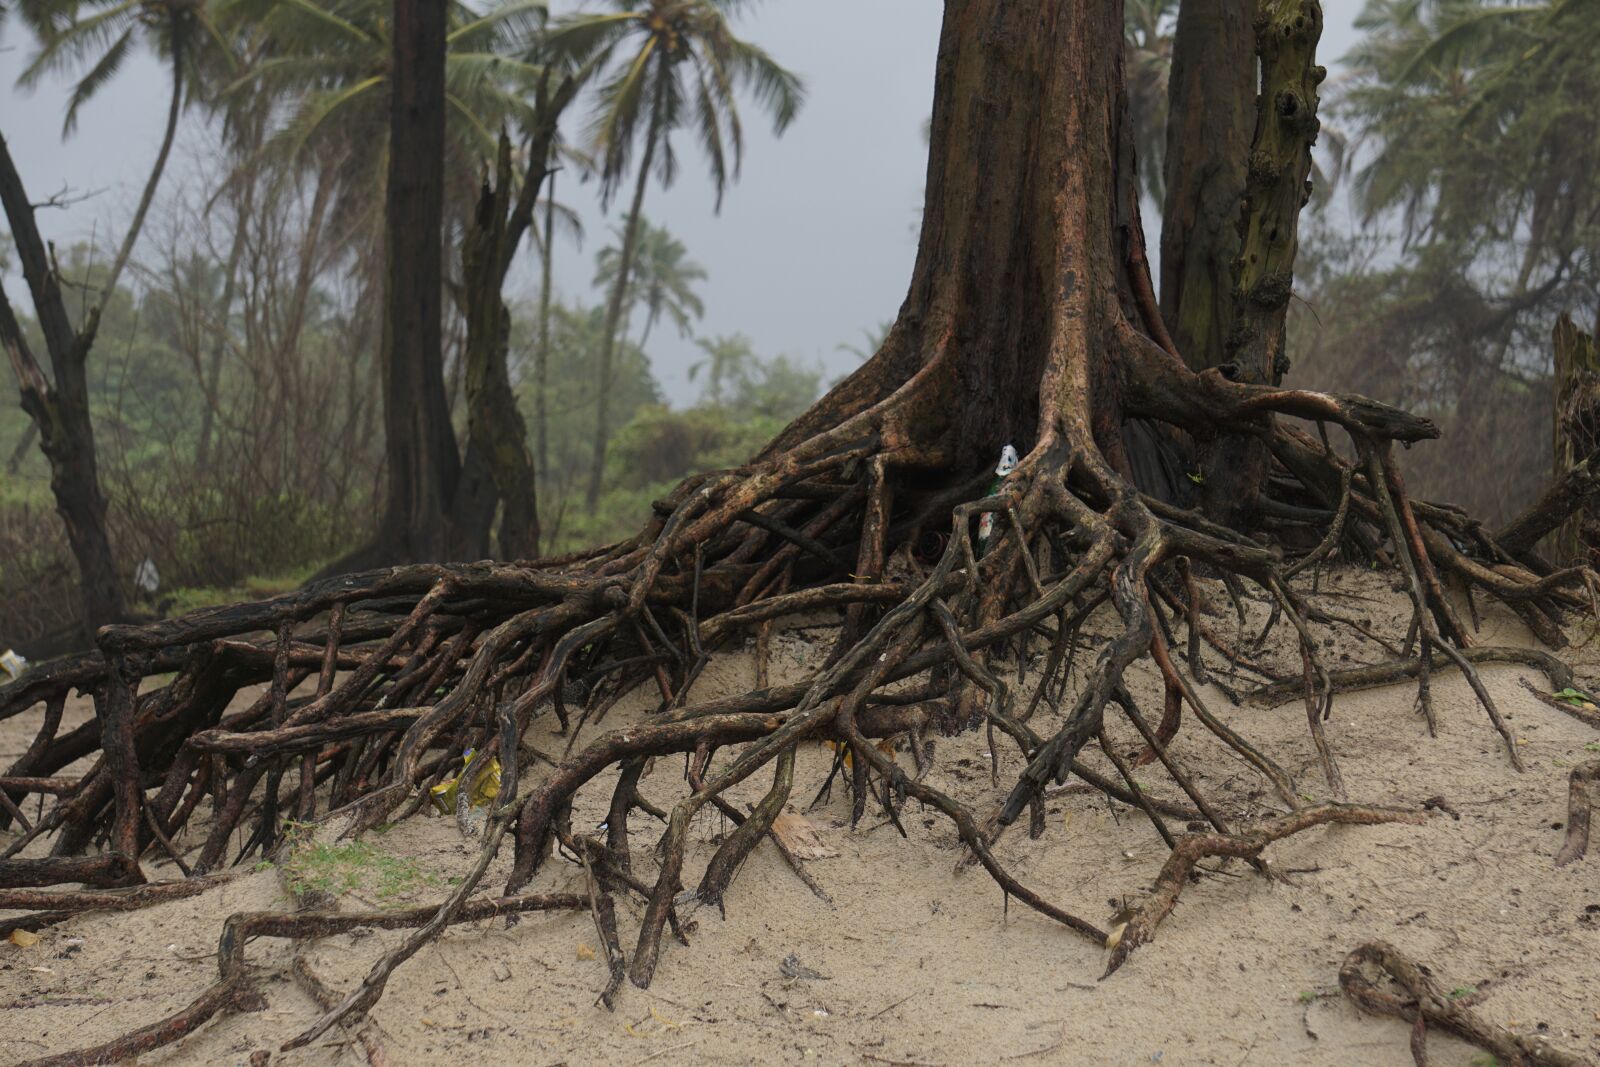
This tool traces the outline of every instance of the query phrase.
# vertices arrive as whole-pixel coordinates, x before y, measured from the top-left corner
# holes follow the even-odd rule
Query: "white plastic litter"
[[[153,594],[158,591],[160,584],[159,574],[153,560],[147,557],[138,566],[135,571],[134,578],[135,586],[145,594]]]
[[[987,494],[991,496],[998,492],[1005,478],[1015,470],[1021,460],[1014,445],[1008,444],[1003,447],[995,472],[996,477]],[[980,550],[986,545],[993,531],[994,525],[994,512],[986,512],[979,518],[978,539]]]
[[[10,681],[20,677],[28,668],[27,660],[18,653],[11,649],[6,649],[0,656],[0,672],[4,673]]]

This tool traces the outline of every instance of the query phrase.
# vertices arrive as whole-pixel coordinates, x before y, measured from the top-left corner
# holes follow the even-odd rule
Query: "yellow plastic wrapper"
[[[502,769],[498,758],[491,758],[477,776],[468,793],[469,807],[477,808],[486,806],[496,799],[500,791]],[[430,788],[430,800],[441,814],[448,815],[455,812],[461,783],[458,775],[442,781]],[[474,757],[473,749],[463,753],[463,773]]]

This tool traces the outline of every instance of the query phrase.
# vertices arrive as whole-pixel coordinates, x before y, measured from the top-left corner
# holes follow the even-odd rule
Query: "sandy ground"
[[[873,812],[852,832],[844,789],[809,815],[837,856],[807,865],[834,900],[825,905],[762,843],[733,884],[725,920],[709,908],[695,913],[691,948],[668,942],[652,989],[624,988],[614,1013],[595,1005],[606,974],[588,914],[532,915],[511,931],[495,920],[453,928],[398,971],[371,1017],[390,1063],[623,1064],[863,1063],[870,1064],[1410,1064],[1406,1025],[1359,1015],[1337,990],[1338,963],[1360,941],[1382,937],[1431,967],[1445,989],[1478,989],[1484,1017],[1600,1058],[1600,855],[1557,871],[1569,769],[1600,751],[1600,734],[1532,699],[1520,679],[1548,688],[1536,671],[1494,666],[1483,675],[1514,729],[1529,770],[1518,775],[1464,682],[1452,671],[1434,679],[1440,736],[1428,739],[1409,684],[1340,697],[1328,728],[1352,800],[1410,806],[1440,795],[1459,813],[1416,826],[1316,829],[1272,847],[1267,856],[1292,881],[1271,883],[1238,863],[1187,888],[1175,913],[1117,975],[1100,982],[1105,950],[1003,897],[982,869],[956,870],[961,852],[948,822],[912,804],[903,838]],[[214,979],[216,934],[231,911],[289,907],[280,870],[267,868],[199,897],[129,914],[84,916],[49,930],[30,948],[0,944],[0,1063],[102,1042],[178,1009]],[[1033,841],[1018,826],[996,848],[1015,875],[1053,902],[1100,924],[1147,891],[1166,850],[1139,811],[1079,791],[1052,798],[1045,835]],[[347,1033],[285,1055],[277,1047],[316,1017],[315,1006],[288,977],[288,943],[260,940],[250,947],[266,1009],[218,1018],[178,1045],[140,1058],[143,1064],[245,1064],[258,1049],[283,1065],[365,1063]],[[381,854],[413,860],[422,876],[387,898],[373,879],[361,880],[337,902],[346,911],[433,901],[477,851],[449,819],[417,817],[371,840]],[[1189,719],[1174,749],[1228,816],[1241,821],[1281,810],[1261,779]],[[1213,689],[1213,708],[1292,773],[1308,798],[1326,793],[1299,702],[1272,709],[1233,707]],[[1004,791],[991,783],[982,733],[938,740],[934,781],[985,813]],[[361,931],[312,943],[306,955],[328,983],[348,991],[399,932]],[[1408,617],[1405,600],[1368,575],[1335,575],[1337,607],[1399,640]],[[750,657],[734,652],[717,661],[695,691],[701,699],[750,685]],[[775,677],[794,677],[817,652],[804,631],[779,636]],[[712,812],[696,822],[686,882],[692,885],[726,825]],[[801,757],[793,806],[809,804],[831,755],[816,744]],[[681,763],[658,763],[643,789],[659,805],[682,795]],[[1435,1033],[1432,1062],[1451,1066],[1491,1062],[1469,1046]],[[574,826],[600,823],[611,784],[604,778],[580,795]],[[532,888],[583,891],[581,869],[555,861]],[[635,870],[651,879],[654,824],[635,814]],[[1129,680],[1148,712],[1159,710],[1159,683],[1146,663]],[[1374,656],[1335,634],[1323,651],[1332,667]],[[1491,616],[1482,635],[1491,644],[1528,640],[1518,624]],[[16,758],[30,722],[7,722],[0,736],[0,763]],[[653,702],[647,692],[614,710],[603,730],[642,716]],[[1582,683],[1600,680],[1600,653],[1569,648]],[[631,950],[639,907],[618,899],[624,946]],[[1157,767],[1139,772],[1152,793],[1179,795]],[[1014,748],[1002,746],[999,773],[1007,786],[1021,765]],[[779,967],[791,955],[819,978],[788,978]],[[566,741],[540,730],[533,746],[557,754]],[[736,796],[751,801],[767,786],[762,779]],[[1034,722],[1043,733],[1057,714],[1047,707]]]

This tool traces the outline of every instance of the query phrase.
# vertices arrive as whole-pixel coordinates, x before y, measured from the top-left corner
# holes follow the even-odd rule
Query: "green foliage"
[[[552,307],[549,365],[548,420],[546,428],[550,450],[550,467],[541,486],[541,512],[548,511],[550,497],[562,497],[571,486],[580,483],[589,466],[599,388],[597,360],[604,326],[604,309],[557,302]],[[610,401],[615,423],[623,424],[643,406],[662,404],[662,394],[643,353],[635,345],[624,343],[617,348]],[[517,392],[526,418],[532,426],[533,408],[531,369],[537,330],[530,316],[513,316],[512,357],[516,364]]]
[[[704,303],[695,288],[707,278],[705,268],[688,258],[685,246],[664,228],[651,225],[647,219],[640,217],[634,257],[629,274],[629,291],[625,301],[624,321],[631,321],[636,311],[643,309],[644,315],[640,343],[641,349],[649,333],[664,314],[682,337],[690,336],[694,322],[704,317]],[[595,287],[608,291],[615,287],[620,269],[623,234],[620,227],[616,233],[617,243],[601,249],[596,258]]]
[[[445,879],[420,867],[414,860],[389,854],[364,841],[354,841],[331,845],[313,841],[303,841],[293,844],[289,859],[282,866],[290,893],[297,895],[313,892],[339,896],[351,893],[374,894],[380,906],[395,906],[422,890],[447,884]]]
[[[1550,467],[1551,329],[1561,311],[1590,322],[1600,310],[1600,73],[1592,59],[1600,48],[1600,23],[1571,0],[1506,5],[1496,0],[1369,0],[1356,24],[1366,35],[1345,61],[1351,72],[1326,109],[1353,134],[1352,149],[1342,157],[1366,229],[1351,237],[1312,220],[1295,274],[1301,303],[1292,318],[1290,347],[1299,384],[1368,394],[1436,419],[1454,448],[1418,450],[1407,464],[1420,494],[1449,500],[1491,521],[1515,512],[1547,478]]]
[[[269,110],[278,120],[267,136],[262,157],[295,172],[331,175],[339,192],[333,215],[348,238],[370,248],[381,232],[389,130],[389,69],[392,63],[392,0],[219,0],[225,19],[240,32],[249,63],[223,92],[234,108]],[[547,9],[544,0],[494,0],[481,8],[449,0],[449,21],[445,67],[447,204],[464,213],[473,202],[481,161],[494,158],[499,132],[504,125],[515,129],[531,121],[533,92],[543,68],[523,58],[537,48]]]
[[[650,505],[684,476],[697,471],[733,467],[745,462],[820,394],[821,374],[785,356],[761,359],[747,338],[735,337],[700,342],[709,355],[695,374],[708,384],[699,404],[679,411],[666,406],[643,353],[632,344],[621,345],[611,402],[619,426],[608,454],[601,495],[593,515],[582,507],[582,489],[591,454],[594,404],[597,398],[597,361],[604,310],[558,303],[553,307],[548,420],[551,466],[540,486],[541,521],[547,537],[546,551],[560,552],[614,540],[632,533],[649,515]],[[531,349],[531,327],[518,320],[513,327],[513,349],[522,368]],[[524,374],[517,390],[531,421],[532,384]],[[723,354],[718,378],[714,374],[716,351]]]
[[[609,458],[606,485],[625,490],[668,486],[696,471],[728,468],[745,462],[783,428],[785,420],[749,410],[736,416],[731,410],[706,406],[681,411],[655,406],[642,409],[618,432]]]
[[[679,168],[673,138],[684,126],[691,126],[705,153],[719,205],[729,179],[737,175],[744,147],[737,94],[746,91],[771,118],[775,132],[781,133],[793,121],[805,97],[801,79],[778,64],[761,48],[734,35],[726,16],[736,5],[723,0],[615,0],[612,12],[579,14],[564,20],[552,30],[547,44],[553,57],[576,66],[593,66],[599,73],[590,130],[605,198],[610,196],[648,140],[657,142],[656,170],[663,185],[671,185]]]

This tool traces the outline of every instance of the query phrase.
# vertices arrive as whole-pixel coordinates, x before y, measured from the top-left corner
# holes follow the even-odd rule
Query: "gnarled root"
[[[1306,805],[1291,775],[1210,709],[1203,686],[1220,664],[1268,677],[1264,647],[1279,623],[1298,677],[1257,690],[1257,699],[1301,699],[1330,792],[1342,795],[1342,775],[1321,725],[1343,688],[1418,676],[1427,712],[1427,673],[1448,664],[1464,670],[1495,727],[1505,728],[1474,664],[1508,658],[1542,668],[1559,688],[1572,677],[1552,656],[1475,647],[1444,590],[1446,580],[1482,590],[1550,626],[1591,587],[1591,574],[1523,565],[1455,511],[1410,500],[1389,446],[1431,436],[1428,423],[1366,400],[1229,382],[1214,371],[1195,376],[1136,334],[1118,335],[1128,347],[1122,410],[1194,431],[1215,423],[1264,436],[1274,463],[1265,510],[1315,525],[1315,547],[1296,561],[1206,517],[1142,494],[1126,473],[1114,436],[1086,424],[1069,402],[1086,385],[1065,362],[1040,406],[1037,441],[992,496],[979,496],[992,475],[951,464],[960,451],[937,415],[958,388],[941,339],[925,364],[822,427],[806,419],[748,467],[691,478],[660,503],[638,537],[588,554],[516,564],[421,565],[335,578],[268,601],[101,632],[102,652],[0,688],[0,718],[44,707],[36,742],[0,783],[13,802],[34,793],[55,801],[7,846],[0,885],[86,872],[120,878],[135,857],[156,850],[198,876],[275,848],[286,820],[336,819],[354,836],[418,810],[429,787],[455,776],[468,786],[497,758],[503,775],[474,868],[445,903],[403,924],[415,930],[289,1048],[374,1005],[393,971],[448,925],[495,905],[473,897],[508,834],[516,846],[506,897],[518,897],[560,843],[589,870],[588,908],[608,949],[610,1001],[622,975],[648,985],[688,883],[695,901],[723,904],[734,876],[792,795],[799,745],[834,741],[858,821],[873,804],[896,826],[908,798],[939,811],[1005,892],[1099,945],[1106,933],[1022,885],[994,855],[994,837],[1026,811],[1037,827],[1046,790],[1076,773],[1088,787],[1137,805],[1173,851],[1155,892],[1116,941],[1108,974],[1152,934],[1201,855],[1258,857],[1271,840],[1323,822],[1372,823],[1416,818],[1382,808]],[[1349,672],[1325,667],[1313,627],[1344,622],[1313,605],[1318,571],[1335,552],[1393,564],[1411,595],[1413,636],[1403,648],[1352,623],[1387,659]],[[1171,749],[1182,726],[1209,731],[1272,786],[1291,813],[1248,830],[1233,831]],[[997,785],[1000,747],[1013,746],[1025,766],[987,823],[929,780],[928,733],[978,726],[990,732]],[[628,819],[649,806],[635,788],[647,760],[684,753],[690,790],[665,812],[659,871],[648,881],[632,873]],[[832,655],[794,683],[768,685],[763,657],[774,622],[825,611],[839,614],[842,636]],[[695,687],[711,654],[748,634],[757,638],[759,690],[695,703]],[[1131,724],[1188,804],[1156,801],[1138,785],[1105,720],[1107,707]],[[568,823],[575,797],[619,764],[604,843],[574,835]],[[690,821],[711,807],[738,824],[694,881],[684,869]],[[10,902],[45,915],[142,899],[136,890],[91,896],[18,889]],[[1166,698],[1158,726],[1147,721],[1123,681],[1128,667],[1148,654],[1160,671]],[[1220,576],[1240,615],[1241,635],[1231,641],[1202,619],[1200,578]],[[1359,459],[1355,464],[1270,415],[1309,417],[1344,429]],[[661,698],[644,720],[600,732],[607,710],[641,687]],[[1025,662],[1042,641],[1045,668],[1026,701],[996,668],[1009,657]],[[634,949],[623,952],[612,898],[621,892],[645,901]],[[61,705],[72,688],[96,694],[98,718],[62,734]],[[569,738],[563,759],[527,747],[529,726],[550,717]],[[1107,604],[1117,629],[1078,665],[1086,619]],[[734,810],[728,792],[770,767],[771,786],[752,812]],[[1242,633],[1247,595],[1270,607],[1269,623],[1252,645]],[[901,738],[918,765],[913,776],[873,742]],[[1203,818],[1215,832],[1175,837],[1164,817]],[[75,780],[57,774],[96,751],[103,757]],[[55,858],[14,860],[35,842],[50,842]],[[213,989],[198,1007],[221,1011],[228,994]],[[266,691],[239,709],[236,694],[257,683]],[[142,692],[144,678],[174,670],[171,682]],[[189,1015],[159,1034],[193,1030]],[[551,764],[525,774],[529,755]],[[109,850],[79,860],[101,838]]]
[[[1326,802],[1265,821],[1250,829],[1229,834],[1217,833],[1188,834],[1178,839],[1156,879],[1150,897],[1135,909],[1130,919],[1107,940],[1110,952],[1103,979],[1118,970],[1135,950],[1151,939],[1157,926],[1171,913],[1183,888],[1200,860],[1213,856],[1257,860],[1268,844],[1312,827],[1329,824],[1370,825],[1399,822],[1422,824],[1426,816],[1399,809]]]
[[[1349,954],[1338,971],[1341,990],[1363,1010],[1375,1014],[1388,1015],[1414,1023],[1412,1050],[1419,1067],[1426,1064],[1425,1035],[1428,1026],[1444,1028],[1494,1056],[1499,1062],[1534,1067],[1590,1067],[1590,1059],[1552,1048],[1541,1035],[1523,1036],[1481,1019],[1470,1007],[1452,998],[1416,963],[1387,942],[1372,941],[1358,947]],[[1366,973],[1370,966],[1394,982],[1403,992],[1380,988]]]

